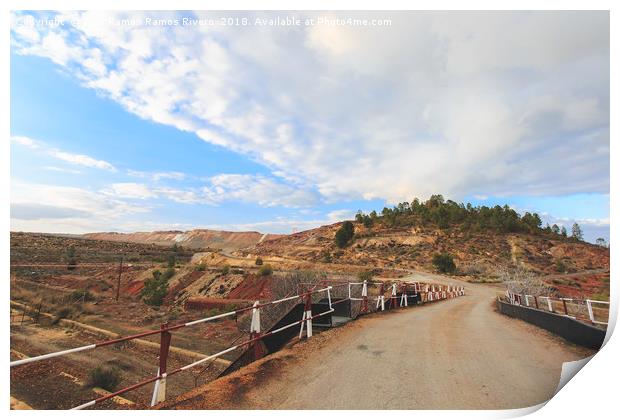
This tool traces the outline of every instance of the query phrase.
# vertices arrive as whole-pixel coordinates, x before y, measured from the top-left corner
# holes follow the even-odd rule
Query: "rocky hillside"
[[[490,230],[479,231],[457,225],[446,228],[439,228],[431,223],[411,223],[406,226],[388,226],[380,221],[369,227],[359,222],[354,222],[354,237],[342,248],[336,244],[335,237],[343,223],[338,223],[278,238],[258,244],[244,252],[265,257],[280,257],[328,264],[347,264],[379,268],[404,268],[432,270],[431,260],[436,253],[449,253],[453,255],[459,273],[467,275],[494,276],[499,270],[519,265],[538,274],[545,275],[609,269],[609,249],[542,231],[533,233],[519,232],[501,232]]]
[[[185,248],[198,249],[202,249],[206,248],[228,250],[235,250],[253,246],[263,241],[279,237],[282,235],[264,234],[257,232],[235,232],[199,229],[187,231],[163,231],[147,232],[125,233],[107,232],[86,234],[81,236],[90,239],[112,241],[129,242],[167,246],[171,246],[176,244]]]
[[[432,270],[431,260],[436,253],[452,253],[459,274],[485,277],[494,277],[499,270],[519,265],[540,275],[545,275],[609,269],[609,249],[584,242],[576,237],[568,237],[565,231],[556,226],[543,228],[539,215],[527,213],[522,216],[507,206],[490,208],[459,204],[449,200],[444,202],[442,196],[434,196],[424,204],[416,200],[411,203],[402,203],[392,209],[385,208],[380,215],[373,211],[370,215],[358,214],[354,222],[343,222],[289,235],[258,244],[243,252],[252,255],[260,255],[266,257],[279,257],[330,264],[347,264],[379,268],[406,268]],[[347,229],[342,229],[344,223],[348,224]],[[340,229],[341,238],[336,237]],[[342,230],[350,231],[346,235]]]

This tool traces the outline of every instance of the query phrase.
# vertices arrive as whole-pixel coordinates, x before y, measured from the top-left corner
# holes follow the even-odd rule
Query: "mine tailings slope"
[[[505,409],[525,407],[541,403],[552,397],[559,380],[563,362],[577,360],[591,355],[592,351],[568,343],[536,327],[500,314],[496,311],[494,299],[500,288],[477,284],[466,284],[467,296],[422,306],[368,316],[339,328],[333,329],[263,359],[167,403],[170,408],[356,409]],[[410,276],[412,280],[429,280],[460,285],[464,283],[454,279],[421,273]]]
[[[153,244],[168,246],[176,244],[183,247],[196,249],[199,248],[211,248],[233,250],[249,247],[265,241],[282,236],[251,231],[247,232],[235,232],[200,229],[186,231],[166,231],[123,233],[110,232],[90,233],[83,235],[83,238],[113,241],[131,242]]]

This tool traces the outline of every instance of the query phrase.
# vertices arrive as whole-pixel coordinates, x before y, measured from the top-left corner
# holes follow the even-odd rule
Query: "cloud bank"
[[[193,132],[203,140],[257,159],[296,188],[311,185],[326,201],[346,198],[385,199],[392,203],[438,192],[457,199],[470,195],[550,195],[609,191],[609,15],[605,12],[458,12],[338,13],[330,15],[392,19],[389,27],[359,27],[328,25],[296,27],[165,26],[125,25],[126,20],[142,23],[148,18],[180,18],[176,13],[89,13],[49,14],[80,25],[28,25],[24,14],[13,15],[12,42],[16,53],[47,57],[90,87],[142,118]],[[205,192],[213,196],[240,179],[228,177],[214,182]],[[271,17],[279,13],[253,14],[240,12],[226,16]],[[296,13],[300,18],[316,18],[326,13]],[[197,14],[190,16],[218,19],[222,13]],[[237,193],[241,201],[257,192],[251,190]]]

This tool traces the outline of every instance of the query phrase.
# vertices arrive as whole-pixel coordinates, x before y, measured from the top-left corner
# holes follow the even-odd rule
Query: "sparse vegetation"
[[[261,276],[268,276],[272,274],[273,272],[273,268],[268,264],[261,266],[258,270],[258,275]]]
[[[69,270],[73,270],[77,267],[77,262],[75,248],[74,246],[70,246],[67,251],[66,255],[67,259],[67,269]]]
[[[469,203],[465,204],[447,200],[441,195],[437,194],[430,197],[425,203],[416,198],[409,203],[403,202],[391,208],[385,207],[379,216],[373,211],[368,216],[359,210],[356,216],[356,221],[366,224],[367,220],[373,223],[378,219],[388,227],[405,226],[412,226],[418,224],[433,224],[444,230],[457,225],[461,225],[463,231],[470,231],[494,230],[504,233],[544,233],[557,236],[558,228],[551,227],[547,229],[542,228],[542,222],[540,216],[536,213],[527,212],[522,216],[507,205],[502,207],[498,205],[493,207],[481,206],[474,207]]]
[[[353,223],[349,221],[345,221],[335,234],[335,241],[337,246],[341,248],[345,248],[354,235],[354,228]]]
[[[205,271],[207,267],[205,263],[201,263],[196,266],[196,271],[200,271],[203,272]]]
[[[439,254],[435,254],[433,257],[432,262],[433,265],[439,272],[444,273],[453,274],[456,270],[456,265],[452,255],[448,253],[443,253]]]
[[[371,228],[372,227],[374,223],[374,218],[369,215],[364,214],[360,209],[356,214],[355,218],[356,222],[361,223],[367,228]],[[376,212],[375,215],[376,217]]]
[[[221,266],[220,272],[221,274],[226,275],[229,273],[231,268],[230,265],[227,264],[222,267]]]
[[[69,299],[72,301],[80,301],[80,300],[84,302],[91,301],[95,300],[95,296],[90,292],[86,290],[82,291],[80,291],[76,290],[71,293]]]
[[[176,265],[176,255],[174,254],[168,256],[167,264],[169,268],[174,268]],[[175,245],[176,247],[176,244]]]
[[[583,241],[583,234],[581,228],[578,223],[574,223],[572,227],[572,234],[571,238],[579,241]]]
[[[566,265],[563,260],[559,259],[555,261],[555,270],[560,273],[565,273],[569,270],[568,269]]]
[[[607,243],[605,239],[605,238],[600,237],[596,239],[596,245],[600,246],[601,247],[607,247]]]
[[[369,270],[365,271],[359,272],[357,276],[360,281],[371,281],[373,277],[373,272]]]
[[[99,366],[92,370],[89,375],[90,382],[89,380],[90,385],[102,388],[108,391],[114,391],[116,387],[120,382],[121,378],[121,371],[116,367],[103,366]]]
[[[263,265],[263,261],[261,257],[257,257],[255,261],[255,265],[259,266]]]
[[[162,274],[159,270],[155,270],[152,274],[153,278],[146,281],[145,280],[144,287],[141,292],[141,297],[146,304],[153,306],[160,306],[163,302],[163,300],[168,291],[168,280],[174,275],[175,271],[173,268],[169,268]]]
[[[520,267],[510,270],[504,270],[499,273],[499,278],[505,285],[507,290],[512,293],[521,294],[526,294],[536,296],[551,296],[551,288],[533,273],[519,266]]]
[[[70,317],[73,313],[75,309],[71,306],[67,305],[56,309],[53,320],[52,319],[52,324],[57,324],[61,319],[65,319]]]

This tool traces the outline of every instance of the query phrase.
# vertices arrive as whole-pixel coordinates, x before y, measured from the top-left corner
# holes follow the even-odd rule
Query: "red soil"
[[[270,290],[271,290],[272,276],[262,276],[248,275],[244,281],[242,282],[229,293],[228,298],[233,299],[262,300],[269,299],[271,296]]]

